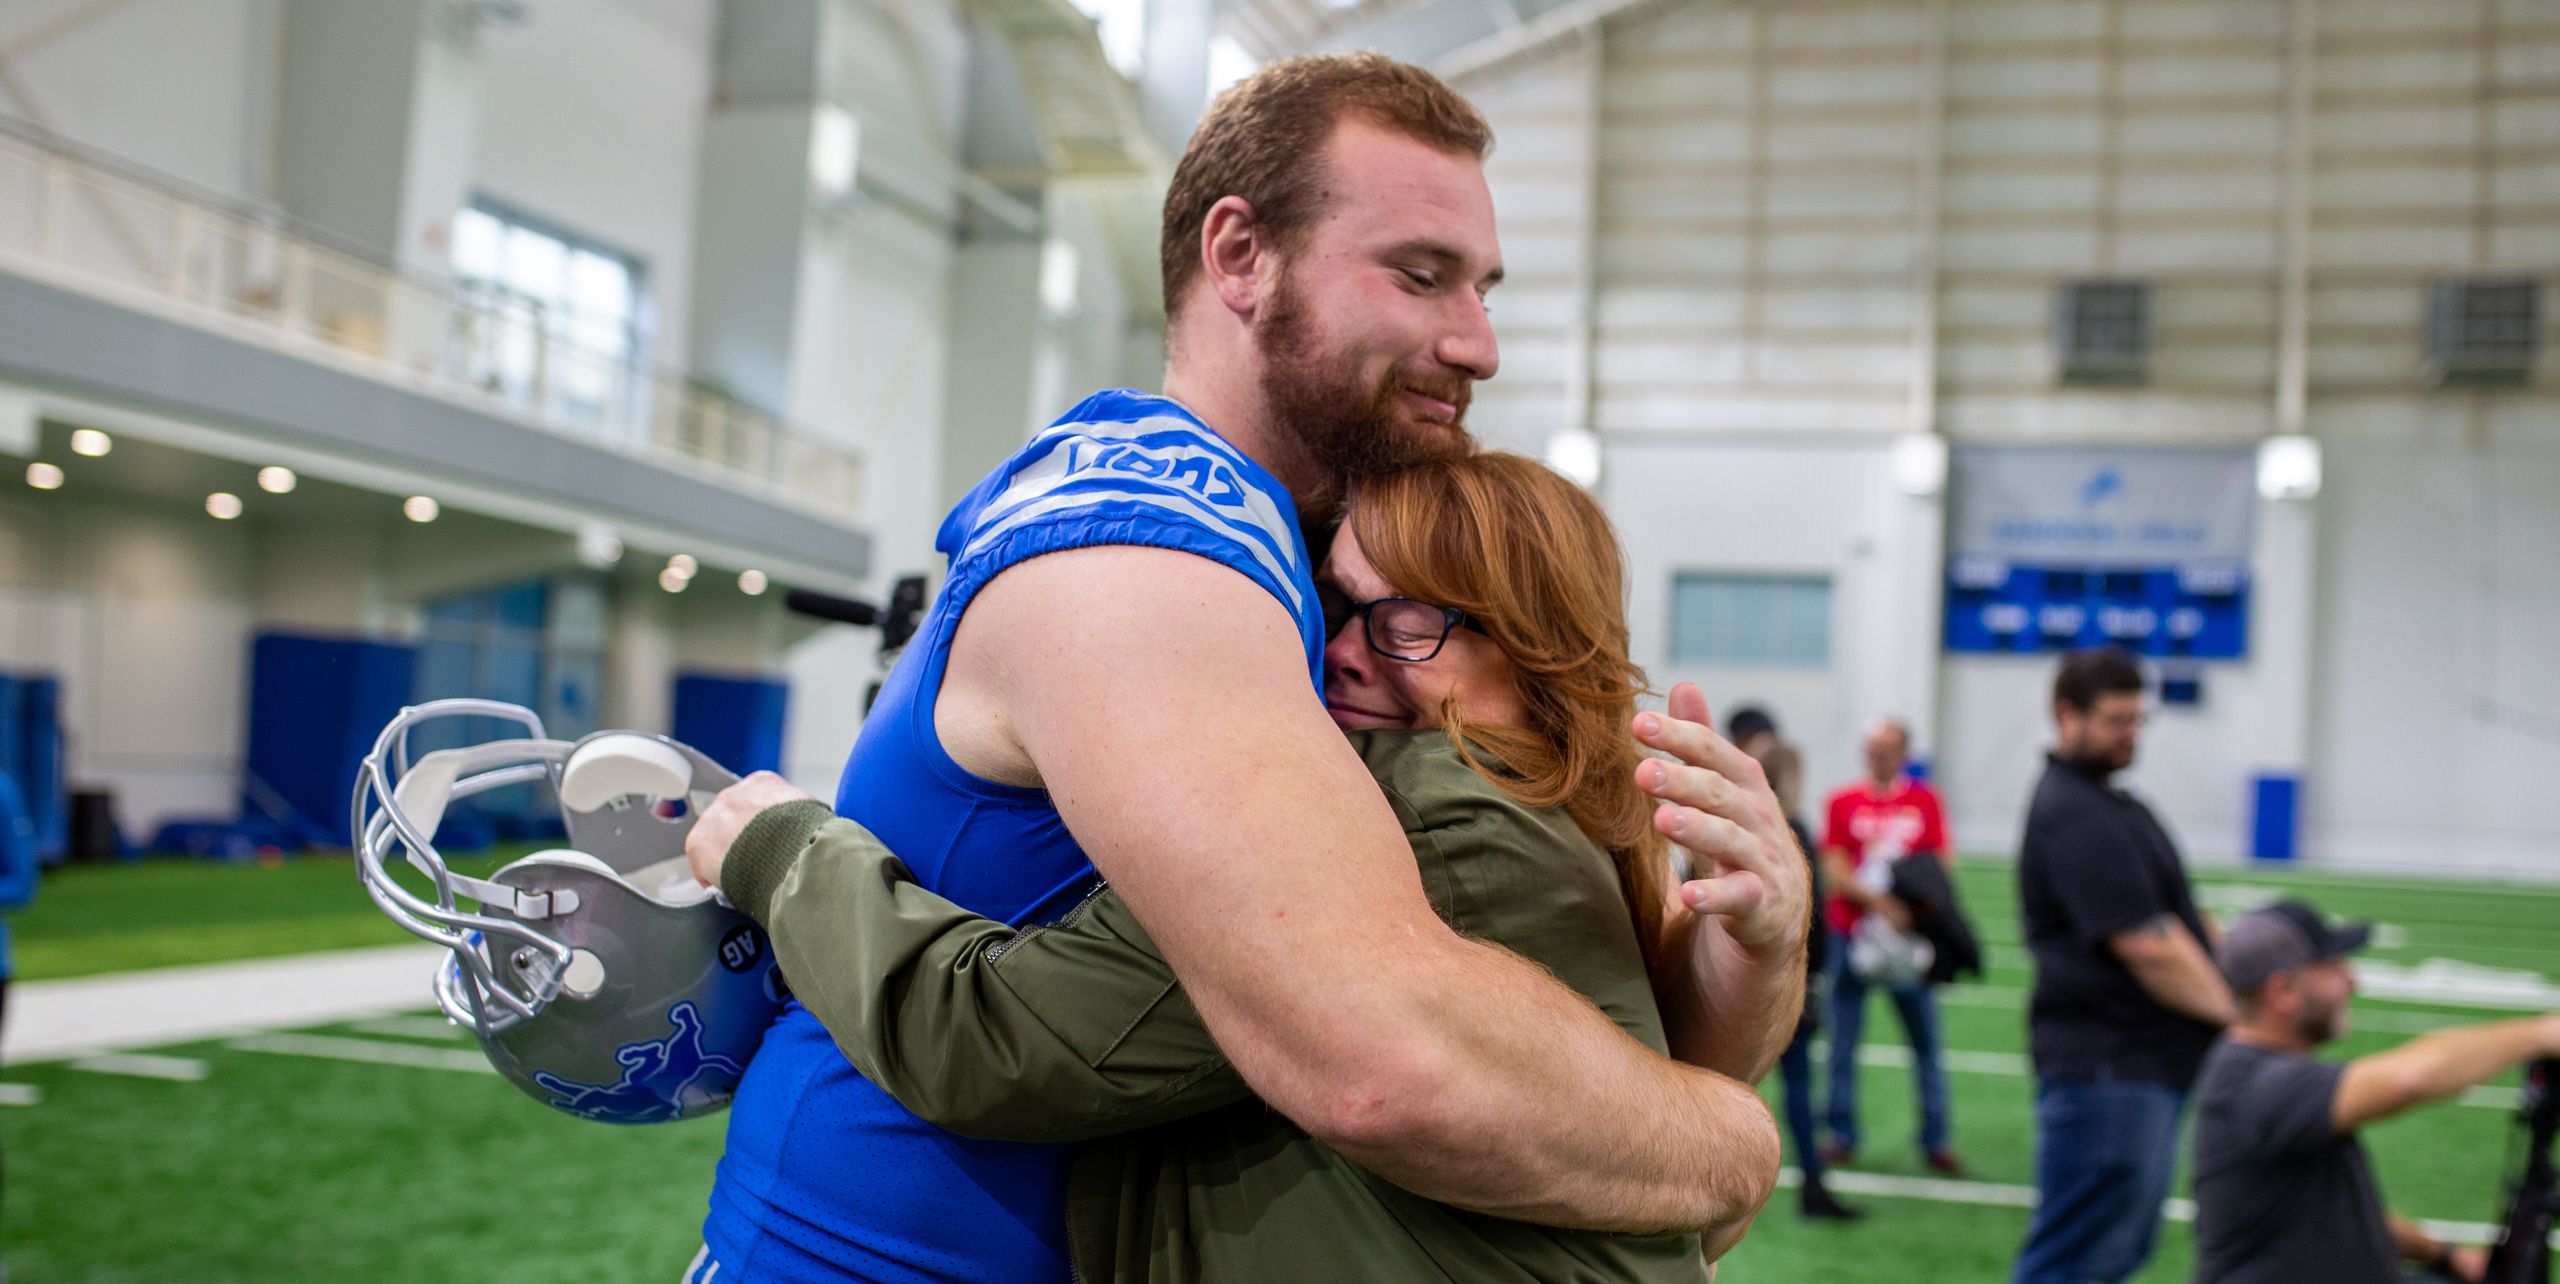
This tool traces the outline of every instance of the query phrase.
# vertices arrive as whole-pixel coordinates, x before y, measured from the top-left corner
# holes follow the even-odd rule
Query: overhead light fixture
[[[235,494],[228,492],[214,492],[208,496],[205,505],[207,513],[216,519],[226,521],[238,518],[244,510],[243,501]]]
[[[678,553],[670,557],[667,564],[667,569],[682,578],[689,579],[697,573],[699,568],[695,558],[688,554]]]
[[[85,428],[74,431],[70,437],[70,447],[74,454],[86,457],[101,457],[109,454],[113,446],[112,437],[100,430]]]
[[[1077,311],[1081,290],[1081,258],[1077,246],[1066,238],[1053,236],[1044,243],[1040,268],[1040,294],[1044,312],[1051,318],[1071,317]]]
[[[609,568],[617,564],[624,554],[624,546],[611,528],[601,523],[588,522],[581,524],[577,533],[577,557],[582,564],[595,569]]]
[[[59,466],[47,462],[38,461],[27,464],[26,479],[28,485],[39,490],[58,490],[64,484],[65,474]]]
[[[1930,432],[1909,432],[1901,435],[1894,441],[1890,465],[1895,486],[1904,494],[1919,498],[1934,496],[1942,492],[1947,480],[1949,465],[1949,447],[1946,437]]]
[[[1544,460],[1553,469],[1586,489],[1595,486],[1602,474],[1602,451],[1598,435],[1586,429],[1570,428],[1558,433],[1550,440]]]
[[[811,124],[808,160],[809,179],[816,193],[825,201],[840,201],[852,195],[858,182],[860,122],[848,109],[832,103],[823,103],[815,107]]]
[[[2307,500],[2317,497],[2322,485],[2322,454],[2318,440],[2303,434],[2278,434],[2265,439],[2259,444],[2256,461],[2256,481],[2260,495],[2267,499]]]
[[[268,493],[280,495],[292,492],[298,483],[297,475],[289,468],[281,466],[268,466],[260,469],[257,474],[257,481],[260,488]]]
[[[741,592],[750,596],[757,596],[765,592],[768,586],[768,577],[761,570],[749,569],[741,572],[738,581],[738,586]]]
[[[437,520],[440,514],[440,505],[434,498],[422,495],[407,497],[402,506],[402,511],[409,520],[419,523],[429,523]]]
[[[689,586],[690,577],[677,571],[673,565],[661,570],[658,579],[659,586],[668,593],[680,593]]]

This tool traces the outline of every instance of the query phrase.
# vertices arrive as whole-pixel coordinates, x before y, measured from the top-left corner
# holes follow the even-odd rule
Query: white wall
[[[1718,707],[1766,697],[1805,745],[1817,781],[1853,771],[1856,728],[1876,712],[1916,713],[1965,847],[2010,849],[2049,729],[2050,659],[1940,656],[1941,526],[1934,504],[1895,495],[1885,466],[1893,433],[1928,426],[1962,441],[2249,444],[2277,427],[2289,13],[2317,9],[2309,120],[2306,425],[2331,451],[2331,490],[2312,505],[2267,504],[2258,527],[2249,660],[2206,666],[2202,708],[2161,710],[2130,777],[2200,859],[2244,854],[2253,773],[2302,770],[2307,861],[2560,874],[2560,816],[2530,803],[2560,753],[2560,682],[2545,671],[2560,621],[2550,424],[2560,420],[2560,364],[2545,360],[2527,387],[2491,392],[2431,389],[2421,368],[2426,289],[2439,273],[2520,270],[2560,287],[2560,238],[2547,213],[2560,188],[2560,116],[2527,93],[2560,36],[2560,0],[2413,6],[2389,0],[1948,1],[1941,33],[1921,0],[1861,4],[1661,6],[1607,28],[1597,85],[1570,46],[1466,85],[1497,127],[1492,179],[1510,277],[1494,301],[1504,369],[1476,401],[1480,436],[1532,451],[1586,413],[1575,397],[1588,353],[1589,419],[1607,443],[1603,493],[1630,546],[1638,654],[1658,659],[1671,567],[1824,571],[1835,576],[1834,664],[1820,674],[1680,673],[1656,666],[1657,685],[1696,675]],[[2089,389],[2057,385],[2048,326],[2058,282],[2107,273],[2155,283],[2155,357],[2144,387]]]
[[[2560,443],[2547,410],[2524,406],[2411,405],[2330,420],[2327,490],[2323,523],[2320,632],[2326,641],[2315,721],[2319,749],[2306,804],[2314,849],[2341,863],[2560,875],[2560,822],[2550,804],[2551,783],[2560,772],[2560,522]]]
[[[491,28],[482,43],[476,185],[492,196],[644,259],[652,320],[651,353],[677,366],[688,361],[696,169],[712,81],[714,0],[544,0],[527,6],[525,22]]]
[[[411,145],[422,137],[451,137],[441,118],[420,122],[419,113],[422,30],[418,0],[280,0],[274,89],[274,196],[288,212],[382,258],[417,258],[416,226],[404,224],[405,205],[419,185],[408,169],[423,159]],[[449,74],[434,78],[440,100],[452,100]],[[432,69],[447,74],[452,68],[439,60]]]
[[[1891,489],[1884,450],[1858,444],[1760,442],[1705,445],[1620,438],[1607,451],[1602,492],[1629,553],[1629,620],[1635,657],[1661,692],[1680,680],[1698,682],[1718,717],[1746,703],[1766,707],[1805,754],[1805,808],[1811,813],[1824,792],[1860,776],[1859,737],[1872,719],[1889,714],[1916,721],[1915,754],[1932,757],[1936,750],[1894,667],[1915,643],[1895,625],[1901,567],[1891,558],[1912,500]],[[1676,665],[1670,661],[1672,581],[1682,571],[1822,575],[1832,581],[1832,663],[1822,668]]]
[[[11,71],[28,92],[24,100],[0,87],[0,111],[49,121],[65,136],[241,201],[264,200],[276,40],[276,0],[129,0],[106,8],[39,45],[10,54]],[[84,4],[84,0],[14,0],[6,8],[9,35],[34,31]]]
[[[0,666],[52,673],[64,683],[61,715],[71,749],[66,774],[72,787],[113,789],[118,824],[130,840],[147,841],[162,822],[180,816],[232,817],[237,813],[253,620],[253,542],[249,531],[171,506],[0,495]]]
[[[933,535],[945,511],[944,440],[951,362],[1028,360],[1012,343],[982,358],[966,327],[955,324],[956,200],[943,179],[960,145],[969,35],[957,8],[934,0],[893,0],[875,5],[836,4],[821,22],[821,91],[860,121],[866,202],[853,214],[812,215],[802,236],[789,361],[791,416],[865,451],[865,518],[875,535],[870,591],[882,599],[896,576],[921,571],[940,578]],[[828,627],[793,645],[787,663],[792,689],[784,772],[805,787],[829,796],[860,726],[864,695],[876,672],[876,632]],[[1009,381],[1023,376],[1009,365],[993,377]]]

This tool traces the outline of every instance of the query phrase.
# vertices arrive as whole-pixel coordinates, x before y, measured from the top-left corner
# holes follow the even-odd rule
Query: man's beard
[[[2344,1017],[2344,1003],[2315,1009],[2309,1008],[2298,1014],[2295,1022],[2297,1035],[2309,1046],[2317,1047],[2331,1042],[2343,1033]]]
[[[1377,388],[1364,388],[1354,365],[1320,349],[1313,318],[1302,295],[1285,277],[1260,321],[1261,387],[1276,436],[1293,445],[1330,498],[1344,482],[1391,473],[1423,462],[1464,455],[1475,447],[1462,425],[1471,396],[1471,382],[1459,378],[1431,386],[1393,374]],[[1451,423],[1409,424],[1401,395],[1409,389],[1455,407]],[[1300,495],[1302,505],[1319,497]]]
[[[2085,734],[2075,740],[2064,742],[2060,756],[2088,771],[2101,776],[2111,776],[2130,767],[2135,755],[2131,748],[2119,750],[2101,750],[2093,742],[2095,738]]]

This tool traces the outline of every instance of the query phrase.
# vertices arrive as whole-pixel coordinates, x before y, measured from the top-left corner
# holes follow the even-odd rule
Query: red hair
[[[1646,676],[1629,658],[1623,554],[1612,523],[1589,493],[1539,462],[1512,453],[1484,452],[1430,461],[1362,482],[1348,518],[1368,560],[1399,593],[1460,609],[1476,619],[1513,666],[1530,725],[1527,730],[1467,723],[1452,702],[1443,708],[1443,722],[1467,763],[1526,806],[1564,808],[1581,830],[1614,860],[1640,946],[1654,975],[1662,975],[1655,951],[1670,881],[1666,842],[1652,827],[1654,803],[1633,781],[1641,752],[1628,727]],[[1474,755],[1478,749],[1500,760],[1505,770],[1490,769]]]

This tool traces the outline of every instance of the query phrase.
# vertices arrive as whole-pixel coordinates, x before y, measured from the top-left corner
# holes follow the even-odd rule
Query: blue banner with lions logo
[[[1964,446],[1952,453],[1945,646],[1956,652],[2038,652],[2111,643],[2153,656],[2232,660],[2246,654],[2249,569],[2256,515],[2254,452],[2247,448],[2129,448]]]

